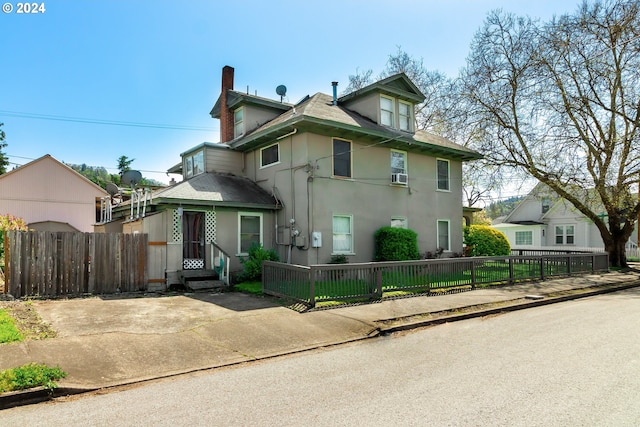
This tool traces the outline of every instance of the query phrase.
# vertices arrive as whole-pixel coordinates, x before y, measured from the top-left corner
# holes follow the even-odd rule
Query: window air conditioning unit
[[[408,174],[402,173],[395,173],[391,175],[391,182],[394,184],[401,184],[406,185],[408,182]]]

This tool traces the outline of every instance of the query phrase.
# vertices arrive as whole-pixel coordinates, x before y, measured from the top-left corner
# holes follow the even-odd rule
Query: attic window
[[[398,106],[399,110],[399,129],[406,131],[412,131],[412,108],[411,104],[399,100]]]
[[[542,201],[542,213],[545,213],[549,211],[550,205],[550,199],[548,198],[543,198]]]
[[[234,111],[234,138],[236,138],[243,135],[244,134],[243,113],[243,107],[240,107]]]
[[[395,127],[394,114],[394,99],[382,96],[380,98],[380,123],[386,126]]]

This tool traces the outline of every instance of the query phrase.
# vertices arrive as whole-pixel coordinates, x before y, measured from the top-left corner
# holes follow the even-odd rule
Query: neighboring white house
[[[46,155],[0,176],[0,214],[9,214],[23,218],[30,229],[45,231],[72,231],[91,232],[96,221],[96,213],[100,198],[108,196],[106,191],[69,167],[58,161],[49,155]]]
[[[594,223],[578,210],[569,202],[560,198],[548,188],[540,184],[533,189],[510,213],[500,221],[491,225],[505,234],[513,248],[530,248],[577,249],[604,249],[604,243],[598,230]],[[633,233],[629,240],[627,247],[630,252],[637,248],[637,233]]]

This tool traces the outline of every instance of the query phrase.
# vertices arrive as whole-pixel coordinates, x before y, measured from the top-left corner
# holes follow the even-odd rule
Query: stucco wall
[[[260,159],[255,155],[247,155],[247,173],[268,191],[275,190],[285,206],[278,217],[279,232],[278,241],[286,245],[290,242],[290,220],[295,219],[294,227],[306,241],[302,249],[292,248],[292,262],[304,264],[329,262],[332,254],[332,226],[333,214],[351,215],[353,219],[354,254],[349,256],[350,262],[367,262],[373,259],[374,244],[373,235],[378,228],[390,225],[392,217],[403,217],[407,219],[409,228],[417,232],[420,253],[437,250],[436,228],[438,219],[449,220],[450,228],[451,253],[462,252],[461,162],[450,161],[451,192],[436,191],[436,158],[407,152],[407,166],[409,177],[409,186],[395,186],[390,183],[390,148],[383,146],[368,147],[369,144],[354,141],[352,147],[352,179],[333,178],[332,173],[332,138],[303,132],[280,141],[280,164],[261,169],[257,163]],[[311,231],[322,232],[322,248],[310,248]],[[284,246],[279,249],[288,254],[288,247]]]

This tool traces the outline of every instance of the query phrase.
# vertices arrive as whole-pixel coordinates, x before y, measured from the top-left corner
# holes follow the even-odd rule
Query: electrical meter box
[[[311,246],[315,248],[318,248],[322,246],[322,233],[320,232],[314,231],[311,236],[312,244]]]

